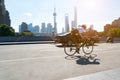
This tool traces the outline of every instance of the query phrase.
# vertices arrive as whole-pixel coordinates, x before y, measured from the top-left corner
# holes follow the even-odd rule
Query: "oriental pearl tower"
[[[57,29],[56,16],[57,16],[56,12],[56,8],[54,8],[54,14],[53,12],[54,22],[54,30],[53,31],[56,36],[57,33]]]

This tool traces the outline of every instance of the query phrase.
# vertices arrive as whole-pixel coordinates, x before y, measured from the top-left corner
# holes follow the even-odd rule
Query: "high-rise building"
[[[52,34],[53,28],[50,22],[49,24],[48,22],[47,27],[47,32],[48,34]]]
[[[77,9],[78,8],[74,7],[74,27],[77,27]]]
[[[45,23],[42,23],[41,28],[41,33],[46,33],[46,27]]]
[[[71,23],[71,28],[75,27],[75,22],[74,19]]]
[[[117,19],[112,22],[112,26],[120,28],[120,18]]]
[[[32,32],[34,32],[34,28],[32,23],[31,23],[29,24],[28,25],[28,30]]]
[[[5,7],[4,0],[0,0],[0,24],[6,24],[10,26],[11,21],[10,20],[9,13],[6,9]]]
[[[54,29],[53,30],[54,34],[57,34],[57,27],[56,16],[57,16],[56,12],[56,8],[54,8],[54,14],[53,12],[54,22]]]
[[[64,27],[62,27],[62,33],[64,33]]]
[[[39,33],[39,28],[40,30],[39,25],[35,25],[37,26],[34,26],[34,33]]]
[[[23,22],[22,23],[19,27],[19,31],[20,33],[26,31],[28,31],[28,27],[27,23]]]
[[[69,28],[69,19],[68,14],[65,14],[65,32],[69,32],[70,31]]]

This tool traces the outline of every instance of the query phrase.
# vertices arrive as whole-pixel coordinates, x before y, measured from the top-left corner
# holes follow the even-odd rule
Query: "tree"
[[[108,36],[116,37],[120,37],[120,28],[112,28],[112,29],[108,31]]]
[[[104,27],[104,32],[106,33],[113,28],[116,28],[114,26],[110,24],[106,24]]]
[[[104,37],[105,35],[105,33],[103,32],[98,32],[98,34],[100,37]]]
[[[5,24],[0,24],[0,36],[15,36],[15,32],[13,28]]]
[[[25,31],[20,34],[23,36],[33,36],[35,35],[31,32],[29,31]]]

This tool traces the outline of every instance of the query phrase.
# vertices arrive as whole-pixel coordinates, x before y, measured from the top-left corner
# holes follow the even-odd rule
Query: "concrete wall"
[[[26,36],[22,36],[20,37],[0,37],[0,42],[16,42],[29,41],[52,41],[52,38],[48,36],[32,36],[34,37]]]

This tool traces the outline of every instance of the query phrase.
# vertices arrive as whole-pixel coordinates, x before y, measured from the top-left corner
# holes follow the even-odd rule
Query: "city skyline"
[[[46,25],[46,23],[42,23],[41,25],[41,29],[39,25],[34,25],[31,23],[27,24],[26,22],[22,22],[19,26],[19,31],[17,32],[21,33],[25,31],[28,31],[29,33],[29,31],[33,33],[39,33],[52,34],[54,29],[54,28],[51,23],[47,23]]]
[[[18,32],[19,26],[22,22],[31,23],[33,23],[33,25],[37,25],[41,26],[41,23],[45,22],[46,24],[48,23],[52,23],[50,24],[54,25],[54,17],[53,19],[54,8],[56,8],[56,12],[57,14],[56,19],[58,32],[62,32],[62,28],[65,27],[65,14],[67,13],[69,17],[69,24],[71,28],[71,23],[74,19],[74,8],[76,5],[77,9],[77,24],[79,25],[86,24],[88,28],[90,25],[94,25],[94,29],[95,29],[98,31],[103,31],[104,28],[103,28],[105,24],[111,24],[114,20],[119,18],[120,17],[119,13],[120,15],[119,5],[120,1],[116,0],[112,1],[114,0],[88,0],[90,1],[86,0],[38,0],[34,1],[28,0],[5,0],[5,4],[6,8],[10,13],[11,25],[15,30],[17,32]]]

